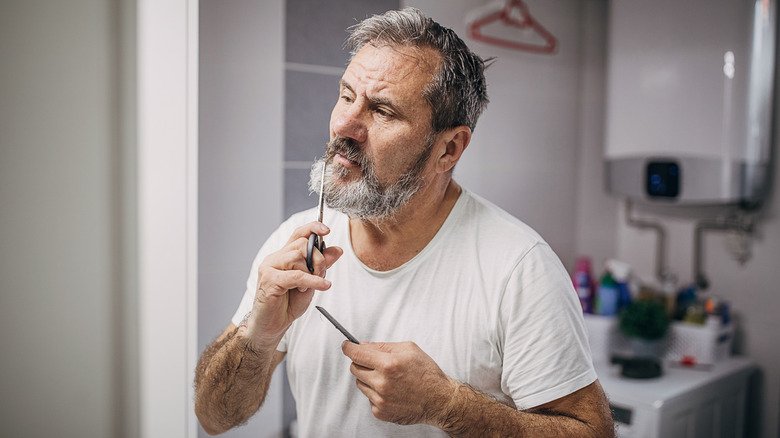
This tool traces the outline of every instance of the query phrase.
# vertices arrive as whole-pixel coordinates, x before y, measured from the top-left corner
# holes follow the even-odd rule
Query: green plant
[[[670,321],[664,307],[655,300],[633,300],[628,306],[620,315],[619,320],[619,325],[621,332],[630,337],[651,341],[661,339],[666,333],[670,324]]]

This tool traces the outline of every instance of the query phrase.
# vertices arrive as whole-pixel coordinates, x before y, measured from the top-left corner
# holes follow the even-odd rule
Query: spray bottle
[[[628,263],[613,259],[611,259],[606,262],[606,268],[611,274],[615,281],[618,292],[617,312],[618,313],[629,305],[632,299],[629,284],[631,272],[631,267]]]

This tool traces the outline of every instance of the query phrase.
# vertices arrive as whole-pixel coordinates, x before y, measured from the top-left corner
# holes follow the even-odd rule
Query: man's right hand
[[[221,433],[243,423],[255,413],[265,399],[273,371],[286,354],[275,349],[291,323],[306,311],[316,290],[328,290],[331,283],[324,279],[326,269],[338,260],[344,252],[338,247],[327,247],[323,254],[314,250],[314,273],[310,273],[306,264],[306,255],[309,235],[313,232],[321,236],[327,235],[330,230],[320,222],[313,222],[296,229],[283,248],[265,258],[258,268],[257,288],[252,310],[247,320],[237,328],[231,324],[222,336],[204,351],[196,369],[196,396],[195,411],[204,429],[210,434]]]
[[[249,347],[255,351],[267,350],[276,346],[293,321],[302,315],[308,307],[316,290],[328,290],[332,284],[324,278],[326,270],[342,256],[343,250],[339,247],[326,247],[323,254],[315,250],[313,255],[314,261],[314,273],[309,273],[306,263],[308,237],[312,232],[324,237],[330,232],[329,228],[320,222],[312,222],[296,229],[284,247],[265,258],[258,268],[258,280],[256,294],[251,313],[247,321],[245,337],[249,343]]]

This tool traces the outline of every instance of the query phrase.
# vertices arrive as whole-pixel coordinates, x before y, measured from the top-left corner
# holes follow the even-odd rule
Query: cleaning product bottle
[[[632,300],[630,291],[629,286],[627,281],[616,280],[619,293],[618,304],[618,313],[624,309],[628,307]]]
[[[620,293],[618,288],[617,283],[610,273],[606,272],[601,279],[600,285],[596,294],[595,309],[594,313],[605,316],[613,316],[618,313],[619,297]]]
[[[675,310],[677,290],[676,285],[676,275],[668,274],[663,283],[662,287],[663,297],[667,313],[670,318],[674,316]]]
[[[591,262],[590,257],[582,256],[577,259],[575,271],[573,277],[574,286],[576,290],[584,313],[593,313],[592,304],[593,304],[594,284],[591,272]]]
[[[613,259],[609,259],[605,264],[608,271],[609,271],[616,283],[619,294],[618,299],[617,311],[618,313],[629,305],[632,299],[629,284],[631,273],[631,267],[628,263]]]

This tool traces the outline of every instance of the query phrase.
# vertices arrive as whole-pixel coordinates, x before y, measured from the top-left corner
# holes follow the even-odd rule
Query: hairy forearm
[[[220,340],[216,341],[205,350],[200,359],[196,370],[195,385],[196,398],[195,403],[195,411],[204,429],[211,434],[221,433],[245,422],[257,411],[265,398],[268,390],[273,359],[274,347],[264,351],[255,351],[249,348],[248,343],[242,336],[246,328],[241,326]]]
[[[610,422],[589,422],[571,415],[548,410],[538,410],[520,411],[504,404],[466,385],[460,384],[442,417],[439,427],[453,437],[573,437],[614,437],[614,432]]]

